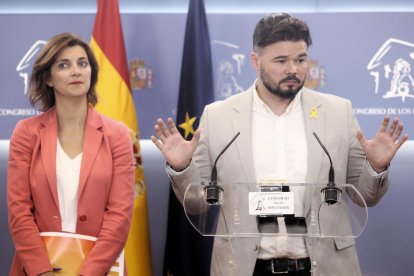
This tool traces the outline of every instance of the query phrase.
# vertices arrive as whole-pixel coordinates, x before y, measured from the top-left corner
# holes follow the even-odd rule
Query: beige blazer
[[[352,113],[351,101],[336,96],[320,93],[303,88],[301,103],[303,109],[308,147],[308,171],[306,179],[306,183],[327,183],[330,164],[326,155],[312,133],[315,132],[319,136],[331,155],[335,170],[335,181],[342,184],[349,183],[353,184],[363,196],[368,206],[374,206],[385,193],[388,187],[388,171],[380,177],[373,177],[368,169],[366,158],[355,135],[358,124]],[[212,164],[220,152],[236,133],[240,131],[240,136],[236,140],[221,157],[218,163],[218,183],[254,183],[256,179],[254,171],[252,150],[251,131],[252,97],[254,89],[252,87],[246,91],[222,101],[206,106],[200,122],[201,136],[199,144],[188,169],[180,175],[171,176],[173,189],[181,201],[188,183],[210,179]],[[261,238],[244,238],[232,239],[230,247],[229,239],[216,237],[214,245],[211,267],[211,275],[223,276],[228,275],[252,275],[257,257]],[[317,254],[311,256],[313,261],[317,262],[318,275],[337,276],[361,275],[353,238],[329,238],[322,241],[318,248]],[[333,214],[328,214],[319,219],[331,227],[340,227],[349,228],[350,225],[347,214],[340,214],[343,218],[341,225],[329,223]],[[309,207],[311,203],[312,192],[310,188],[308,193],[305,197],[305,208],[306,220],[310,219]],[[253,232],[257,227],[255,217],[247,215],[244,219],[251,222]],[[311,115],[311,110],[316,108],[318,113],[316,117]],[[217,227],[225,227],[222,219]],[[348,192],[351,198],[355,198],[354,194]]]

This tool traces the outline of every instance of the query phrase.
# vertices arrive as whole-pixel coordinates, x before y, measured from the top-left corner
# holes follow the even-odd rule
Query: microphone
[[[327,187],[323,188],[320,193],[324,193],[324,202],[328,204],[329,205],[337,203],[342,192],[339,188],[336,187],[334,174],[334,170],[332,160],[326,148],[321,141],[315,132],[313,132],[313,134],[324,151],[327,155],[329,159],[330,163],[329,175]]]
[[[209,184],[204,187],[204,192],[205,190],[207,204],[212,205],[217,205],[221,203],[220,201],[221,197],[220,196],[223,191],[223,188],[219,185],[217,183],[217,164],[218,160],[222,155],[229,147],[235,140],[240,134],[240,132],[238,132],[220,153],[217,157],[215,161],[212,169],[211,176]]]

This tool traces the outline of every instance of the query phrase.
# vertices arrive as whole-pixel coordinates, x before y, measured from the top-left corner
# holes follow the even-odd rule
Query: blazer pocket
[[[355,244],[355,239],[351,237],[335,237],[334,240],[335,246],[337,250],[341,250],[351,246],[354,246]]]

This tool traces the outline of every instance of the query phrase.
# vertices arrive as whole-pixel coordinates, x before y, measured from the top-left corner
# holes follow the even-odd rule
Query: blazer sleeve
[[[198,183],[202,181],[208,181],[209,177],[211,173],[212,165],[211,161],[209,157],[208,124],[208,105],[204,110],[202,115],[200,121],[199,129],[201,130],[201,135],[200,140],[194,153],[190,164],[184,171],[173,175],[169,173],[170,178],[172,187],[177,197],[182,204],[187,187],[191,183]]]
[[[128,236],[133,210],[134,198],[135,168],[133,154],[133,150],[129,133],[127,129],[124,125],[117,124],[118,127],[109,131],[114,135],[110,137],[110,144],[113,162],[112,175],[112,182],[109,196],[105,210],[103,221],[96,243],[86,258],[79,274],[85,276],[106,275],[112,265],[123,249]]]
[[[347,172],[347,183],[352,183],[361,194],[365,201],[368,207],[376,205],[384,195],[388,189],[389,185],[389,179],[388,177],[389,173],[388,169],[382,175],[374,175],[370,170],[366,156],[356,136],[356,130],[361,128],[352,112],[352,107],[350,102],[348,100],[348,109],[350,129],[350,148]],[[359,198],[354,191],[348,191],[352,200],[358,204],[363,205],[358,199]]]
[[[7,201],[9,222],[9,226],[16,252],[17,257],[22,265],[27,275],[37,275],[44,272],[53,271],[48,258],[47,253],[34,218],[33,212],[35,207],[32,199],[30,185],[30,170],[34,144],[35,143],[31,137],[28,125],[25,121],[20,121],[16,126],[11,138],[10,143],[7,180]]]

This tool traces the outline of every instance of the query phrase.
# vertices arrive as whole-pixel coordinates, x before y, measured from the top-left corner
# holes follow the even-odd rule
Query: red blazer
[[[97,242],[85,260],[80,275],[104,275],[109,269],[124,247],[128,234],[132,215],[134,191],[134,160],[129,132],[125,125],[97,113],[93,108],[89,107],[85,129],[78,197],[78,216],[76,233],[98,237]],[[56,171],[57,123],[56,109],[52,109],[37,116],[20,121],[16,126],[11,138],[8,168],[8,190],[7,190],[9,225],[16,252],[11,268],[10,275],[35,275],[52,270],[44,245],[38,232],[61,231],[61,221],[58,201]]]

